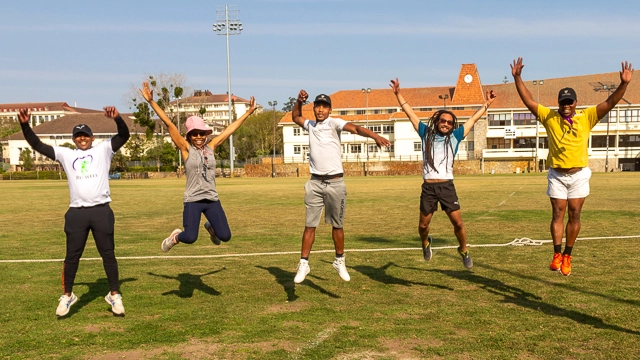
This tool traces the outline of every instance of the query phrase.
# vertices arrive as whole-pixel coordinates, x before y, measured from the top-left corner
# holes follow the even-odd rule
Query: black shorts
[[[438,202],[439,202],[442,210],[446,212],[452,212],[460,209],[457,195],[453,181],[446,181],[448,182],[432,183],[423,182],[422,186],[422,190],[420,198],[420,211],[424,214],[428,214],[436,211]]]

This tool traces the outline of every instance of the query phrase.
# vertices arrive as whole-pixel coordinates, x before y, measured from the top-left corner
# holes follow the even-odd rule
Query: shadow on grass
[[[202,277],[214,274],[226,269],[223,267],[222,269],[211,271],[205,274],[197,275],[186,273],[181,273],[174,277],[166,275],[156,274],[149,272],[149,275],[155,276],[167,279],[177,280],[180,284],[178,289],[165,292],[161,295],[175,295],[181,298],[190,298],[193,296],[195,289],[207,294],[218,297],[221,293],[203,282]]]
[[[72,316],[85,306],[90,303],[99,298],[103,301],[102,299],[110,292],[107,278],[102,278],[90,283],[75,283],[73,288],[80,286],[88,286],[88,291],[79,297],[77,302],[69,310],[69,314],[63,317],[59,317],[58,320],[63,320]],[[126,282],[130,282],[137,281],[137,278],[127,278],[119,280],[120,285]],[[111,307],[105,302],[105,306],[109,306],[109,311],[111,311]]]
[[[352,240],[360,241],[373,244],[382,244],[397,243],[397,241],[395,240],[390,239],[382,237],[366,236],[364,237],[357,237]]]
[[[509,303],[537,311],[540,311],[548,315],[563,317],[574,321],[581,324],[589,325],[595,328],[612,330],[635,335],[640,335],[640,332],[628,329],[618,326],[606,323],[599,318],[573,310],[569,310],[550,304],[543,302],[541,297],[525,291],[519,288],[508,285],[501,281],[474,274],[468,271],[458,270],[460,271],[431,269],[426,271],[438,273],[462,280],[477,284],[485,290],[494,295],[503,296],[502,303]]]
[[[364,275],[368,277],[372,280],[380,282],[384,284],[391,285],[395,285],[410,286],[414,285],[423,286],[429,286],[441,289],[453,291],[454,289],[449,287],[435,284],[431,284],[420,282],[411,281],[396,277],[388,274],[387,271],[391,266],[398,266],[392,262],[390,262],[385,265],[378,268],[370,266],[365,265],[361,265],[353,266],[352,268]]]
[[[625,299],[593,291],[575,286],[569,283],[558,283],[536,277],[537,276],[526,275],[516,272],[481,263],[477,263],[473,266],[477,268],[482,268],[499,272],[523,279],[539,282],[546,285],[563,288],[572,291],[595,296],[617,302],[636,306],[640,306],[640,300],[636,299]],[[443,254],[443,256],[454,257],[451,255],[447,254]],[[546,268],[547,264],[540,264]]]
[[[255,266],[257,268],[265,270],[275,277],[276,281],[282,286],[287,296],[287,301],[295,301],[299,297],[295,293],[295,284],[293,280],[296,274],[295,272],[287,271],[277,267],[269,267]],[[316,284],[308,278],[312,277],[321,280],[327,280],[310,274],[309,274],[301,284],[309,287],[323,294],[333,298],[340,298],[340,296],[329,291]]]

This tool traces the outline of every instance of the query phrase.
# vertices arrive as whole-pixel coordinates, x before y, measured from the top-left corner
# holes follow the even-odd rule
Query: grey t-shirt
[[[317,122],[312,120],[306,120],[303,127],[309,134],[310,173],[317,175],[333,175],[343,173],[341,157],[342,150],[340,134],[342,130],[347,123],[344,119],[330,117],[321,122]]]
[[[205,145],[202,149],[198,149],[190,145],[188,158],[185,161],[185,170],[187,179],[186,188],[184,195],[184,202],[194,202],[204,200],[219,201],[215,180],[216,162],[213,151],[209,146]]]

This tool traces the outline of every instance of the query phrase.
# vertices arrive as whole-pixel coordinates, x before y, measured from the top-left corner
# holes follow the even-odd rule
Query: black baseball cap
[[[77,124],[73,129],[72,136],[76,138],[77,134],[83,133],[89,135],[89,136],[93,136],[92,130],[85,124]]]
[[[317,95],[314,101],[314,105],[321,102],[326,103],[331,107],[332,106],[331,99],[328,95],[324,94]]]
[[[574,89],[570,88],[567,87],[560,90],[558,96],[558,102],[569,99],[575,101],[577,100],[577,96]]]

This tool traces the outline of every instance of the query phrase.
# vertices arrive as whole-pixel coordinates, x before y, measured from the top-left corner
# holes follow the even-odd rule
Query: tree
[[[127,157],[123,154],[121,150],[118,150],[114,155],[113,159],[112,160],[110,168],[110,172],[123,172],[127,171],[128,168],[127,163]]]
[[[70,142],[66,142],[64,143],[59,146],[64,147],[74,150],[72,149],[76,149],[76,148],[75,144],[69,143]]]
[[[236,155],[240,161],[245,161],[253,157],[260,156],[266,156],[272,154],[275,141],[276,152],[282,153],[282,131],[277,128],[277,123],[283,115],[281,112],[266,111],[250,116],[243,125],[236,132],[234,139],[234,146],[236,149]],[[275,128],[275,139],[274,138],[274,126]]]
[[[32,155],[32,153],[31,149],[27,148],[23,150],[22,150],[19,156],[19,160],[22,164],[22,165],[25,170],[32,170],[34,166],[34,163],[35,159]]]
[[[10,120],[4,121],[0,121],[0,139],[12,135],[21,131],[21,128],[18,122],[12,119]],[[0,160],[5,157],[4,156],[2,151],[2,146],[0,146]]]
[[[164,166],[170,165],[175,167],[177,162],[177,152],[171,143],[167,142],[161,137],[157,136],[151,143],[145,155],[146,160],[156,161],[157,171],[159,172],[161,166],[166,165]]]
[[[293,107],[295,104],[297,100],[297,98],[291,97],[289,97],[289,100],[282,105],[284,105],[282,109],[282,111],[286,113],[292,111]],[[305,105],[309,103],[309,101],[306,101],[302,104]]]
[[[131,134],[130,139],[125,143],[124,147],[129,155],[129,159],[132,161],[142,161],[146,151],[146,141],[137,134]]]

